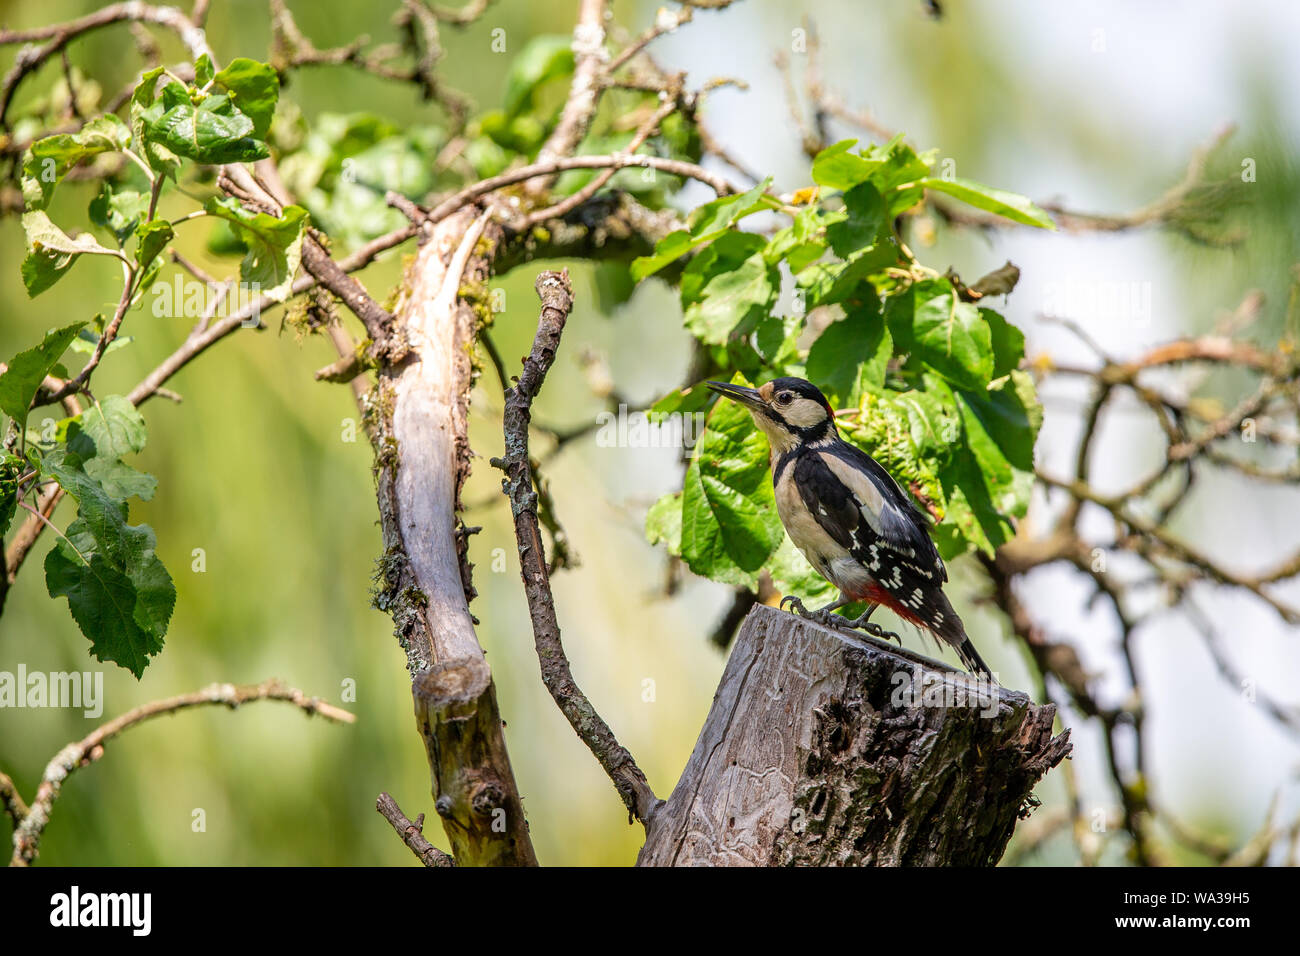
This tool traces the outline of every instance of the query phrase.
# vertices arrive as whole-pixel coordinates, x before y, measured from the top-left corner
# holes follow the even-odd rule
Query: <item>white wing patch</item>
[[[821,459],[828,468],[853,495],[867,523],[878,536],[882,533],[880,516],[885,506],[882,494],[869,477],[834,455],[822,454]]]
[[[866,522],[879,537],[886,537],[882,525],[882,511],[891,505],[887,503],[881,491],[867,474],[857,469],[837,456],[830,454],[820,454],[821,459],[827,467],[853,495]],[[907,566],[920,570],[915,564],[917,557],[915,550],[896,536],[891,536],[887,539],[889,549],[896,554],[912,559]],[[927,577],[933,577],[929,571],[921,571]],[[941,566],[936,559],[936,566]]]

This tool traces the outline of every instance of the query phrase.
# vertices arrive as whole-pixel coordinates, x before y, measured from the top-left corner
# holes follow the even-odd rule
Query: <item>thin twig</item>
[[[7,774],[0,772],[0,801],[16,829],[28,815],[29,809],[16,788],[12,780]]]
[[[424,814],[420,814],[414,822],[406,817],[394,799],[386,792],[380,792],[376,802],[376,809],[391,824],[393,828],[424,866],[430,868],[450,868],[456,865],[454,859],[448,854],[432,845],[424,836],[422,831]]]
[[[37,856],[41,837],[49,821],[52,807],[69,775],[79,768],[97,760],[103,755],[105,744],[129,728],[154,717],[194,707],[220,704],[234,709],[243,704],[263,700],[277,700],[291,703],[309,715],[319,715],[335,722],[354,723],[355,715],[272,679],[256,685],[214,684],[200,691],[151,702],[136,708],[102,725],[86,737],[63,748],[47,765],[33,802],[13,835],[14,850],[11,865],[22,866],[31,864]]]
[[[644,155],[613,154],[611,155],[567,157],[547,162],[539,162],[488,178],[466,187],[437,205],[425,216],[425,221],[431,224],[439,222],[480,197],[518,183],[572,169],[620,169],[630,167],[651,168],[685,178],[696,179],[708,185],[721,197],[739,191],[724,179],[695,164],[684,161]]]

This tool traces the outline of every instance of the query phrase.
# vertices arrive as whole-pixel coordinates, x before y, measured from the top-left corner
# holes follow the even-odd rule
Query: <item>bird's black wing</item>
[[[831,526],[860,529],[854,542],[839,541],[859,560],[870,567],[870,544],[885,548],[929,583],[947,581],[947,572],[930,535],[927,522],[906,494],[883,467],[868,455],[847,442],[837,441],[823,448],[808,450],[803,456],[806,481],[800,483],[801,491],[807,484],[827,508],[824,515],[805,498],[805,502],[824,529],[834,536]]]

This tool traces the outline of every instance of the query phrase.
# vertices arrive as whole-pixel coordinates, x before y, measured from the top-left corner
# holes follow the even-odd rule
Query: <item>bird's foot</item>
[[[785,609],[788,603],[791,611],[807,620],[829,627],[836,627],[843,618],[833,614],[833,610],[842,604],[836,603],[823,608],[809,610],[797,596],[787,595],[780,601],[780,608]]]
[[[901,648],[902,642],[901,637],[894,632],[887,630],[879,625],[865,621],[861,626],[866,632],[883,640],[889,641],[890,640],[895,641]]]
[[[862,630],[869,634],[886,641],[892,640],[902,646],[901,636],[868,620],[875,608],[873,607],[856,619],[838,618],[843,627]]]
[[[809,613],[799,598],[793,595],[785,595],[780,602],[780,609],[785,610],[788,603],[792,612],[806,617]]]

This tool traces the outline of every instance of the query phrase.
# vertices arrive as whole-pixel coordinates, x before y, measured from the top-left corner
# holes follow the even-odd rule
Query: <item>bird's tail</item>
[[[981,675],[993,681],[992,673],[977,651],[966,633],[961,619],[951,607],[945,596],[942,601],[947,606],[943,608],[941,623],[932,629],[937,636],[954,648],[968,671]]]
[[[992,673],[977,651],[968,637],[964,637],[962,641],[956,648],[958,654],[968,671],[982,675],[990,680],[994,680]]]
[[[912,623],[938,640],[954,648],[968,671],[982,676],[991,681],[996,681],[987,665],[976,650],[965,631],[964,626],[945,594],[935,587],[927,594],[921,593],[922,599],[919,604],[908,605],[898,600],[882,588],[876,587],[861,597],[867,601],[887,607],[901,618]]]

